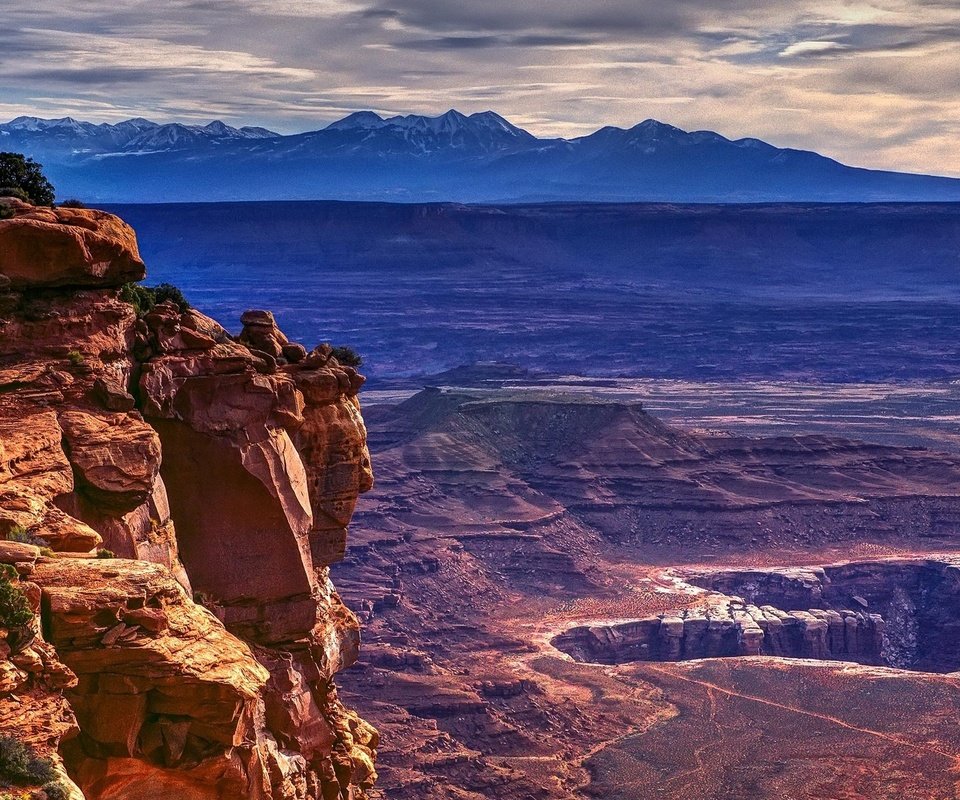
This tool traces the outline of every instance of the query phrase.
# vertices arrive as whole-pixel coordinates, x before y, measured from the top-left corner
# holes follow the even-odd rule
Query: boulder
[[[59,419],[69,451],[69,456],[80,490],[100,504],[125,511],[132,510],[144,502],[152,490],[160,468],[160,441],[155,431],[137,415],[120,413],[97,415],[79,411],[69,411],[62,414]]]
[[[15,212],[12,218],[0,220],[0,273],[8,287],[14,289],[43,287],[88,286],[109,287],[143,279],[146,270],[139,255],[134,231],[115,215],[89,209],[43,208],[15,201],[5,204]]]

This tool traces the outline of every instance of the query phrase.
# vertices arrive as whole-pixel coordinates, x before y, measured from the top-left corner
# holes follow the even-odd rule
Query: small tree
[[[19,628],[28,624],[34,616],[25,594],[13,583],[18,578],[15,570],[7,565],[2,565],[3,569],[0,569],[0,626],[8,629]]]
[[[363,362],[362,356],[351,347],[347,346],[337,346],[332,348],[331,355],[343,366],[360,367]]]
[[[18,153],[6,152],[0,152],[0,187],[18,189],[23,190],[34,204],[48,206],[53,204],[55,197],[54,189],[52,185],[43,173],[41,165],[32,159]]]
[[[169,283],[161,283],[154,287],[149,287],[134,283],[129,283],[122,286],[120,292],[120,299],[132,305],[139,317],[153,309],[156,305],[165,301],[172,301],[177,305],[181,312],[189,311],[190,305],[179,288]]]

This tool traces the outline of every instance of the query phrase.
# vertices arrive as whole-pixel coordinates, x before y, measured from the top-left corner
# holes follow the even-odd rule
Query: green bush
[[[5,735],[0,735],[0,780],[8,785],[43,784],[48,784],[54,781],[56,774],[51,760],[37,756],[32,747],[11,736]]]
[[[47,546],[47,541],[35,535],[22,525],[14,525],[1,537],[3,540],[34,545],[43,548]]]
[[[84,363],[84,358],[83,354],[76,350],[72,350],[67,353],[67,358],[73,366],[78,366]]]
[[[175,303],[182,313],[189,309],[190,305],[179,288],[169,283],[161,283],[154,287],[149,287],[134,283],[129,283],[120,288],[120,299],[133,306],[138,316],[142,316],[150,311],[158,304],[169,300]]]
[[[102,548],[97,551],[97,559],[112,559],[116,557],[114,551],[104,548]]]
[[[18,187],[0,187],[0,197],[12,197],[27,202],[31,202],[30,197],[25,190]]]
[[[20,628],[28,624],[33,619],[34,614],[23,591],[13,582],[19,580],[16,570],[8,565],[3,565],[0,569],[0,626],[9,629]]]
[[[21,525],[17,524],[10,528],[4,536],[4,540],[8,541],[29,544],[33,543],[33,538],[27,529]]]
[[[13,188],[22,190],[34,204],[48,206],[53,204],[55,197],[54,187],[44,175],[40,164],[22,154],[9,152],[0,152],[0,186]]]
[[[338,346],[332,348],[331,354],[341,365],[345,366],[358,367],[362,365],[363,361],[362,357],[352,348],[348,346]]]
[[[63,201],[57,204],[58,207],[64,208],[68,208],[85,209],[89,207],[83,202],[75,198],[71,198]]]
[[[56,781],[58,782],[49,783],[43,786],[43,790],[47,796],[47,800],[69,800],[70,795],[68,790],[63,783]]]

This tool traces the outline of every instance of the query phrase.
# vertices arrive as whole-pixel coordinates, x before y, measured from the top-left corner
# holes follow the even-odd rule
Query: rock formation
[[[340,704],[332,676],[356,660],[360,627],[331,584],[328,567],[342,556],[356,497],[373,483],[357,394],[364,379],[332,357],[328,345],[310,351],[286,339],[267,311],[248,312],[238,339],[203,314],[165,301],[142,313],[122,299],[121,285],[145,277],[133,231],[113,215],[82,209],[42,209],[4,198],[9,217],[0,226],[0,540],[0,563],[15,564],[35,617],[21,632],[0,630],[0,717],[3,727],[64,766],[76,798],[249,798],[279,800],[362,798],[375,779],[376,731]]]
[[[555,637],[552,644],[581,661],[616,664],[637,661],[674,661],[721,657],[762,655],[829,660],[845,660],[868,664],[882,664],[884,620],[879,615],[849,610],[817,609],[785,611],[770,605],[759,606],[731,603],[722,607],[690,610],[617,624],[577,626]]]
[[[825,660],[836,660],[952,674],[960,667],[960,645],[957,641],[955,620],[960,612],[960,563],[955,556],[897,558],[796,568],[706,568],[681,570],[683,586],[698,601],[692,608],[681,608],[645,618],[573,626],[551,639],[555,647],[581,661],[616,664],[638,661],[678,661],[705,658],[758,655]]]

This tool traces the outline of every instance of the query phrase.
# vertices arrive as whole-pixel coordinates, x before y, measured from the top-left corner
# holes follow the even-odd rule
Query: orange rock
[[[375,733],[340,704],[331,678],[356,660],[360,625],[333,588],[326,566],[341,557],[356,497],[373,483],[357,396],[363,377],[331,360],[329,346],[311,352],[289,343],[267,311],[246,320],[245,344],[203,314],[164,302],[139,320],[114,287],[143,276],[133,233],[120,220],[98,211],[36,208],[5,200],[17,215],[0,223],[0,471],[0,535],[19,525],[60,552],[88,558],[42,558],[31,545],[0,552],[43,587],[44,626],[69,671],[40,637],[38,620],[21,636],[0,641],[0,723],[4,718],[5,692],[42,684],[52,699],[66,689],[80,729],[33,718],[38,706],[17,717],[19,726],[49,726],[49,752],[60,752],[90,800],[133,800],[164,795],[191,799],[360,800],[374,778]],[[40,587],[22,582],[34,607],[40,608]],[[215,615],[191,602],[191,583]],[[118,557],[89,558],[101,543]]]
[[[59,419],[69,451],[69,457],[81,489],[100,504],[123,510],[131,510],[144,502],[152,490],[160,467],[160,441],[155,431],[136,414],[93,414],[77,411],[69,411],[62,414]]]
[[[100,560],[59,560],[41,564],[35,576],[43,591],[45,626],[60,657],[78,675],[79,685],[68,695],[83,734],[68,752],[68,761],[75,766],[83,789],[96,788],[93,797],[114,796],[112,768],[115,759],[136,759],[165,768],[204,763],[208,769],[222,771],[224,784],[243,786],[242,797],[255,797],[264,790],[256,771],[246,776],[237,750],[254,731],[259,696],[269,675],[244,644],[228,633],[210,613],[193,604],[163,566],[123,559]],[[220,787],[212,786],[197,797],[219,797]],[[117,779],[124,786],[124,768]]]
[[[83,209],[55,209],[34,207],[17,201],[8,201],[4,204],[15,212],[13,218],[0,221],[0,276],[6,277],[11,288],[75,286],[118,286],[127,282],[143,280],[145,268],[139,256],[135,235],[132,229],[118,218],[105,212]]]

